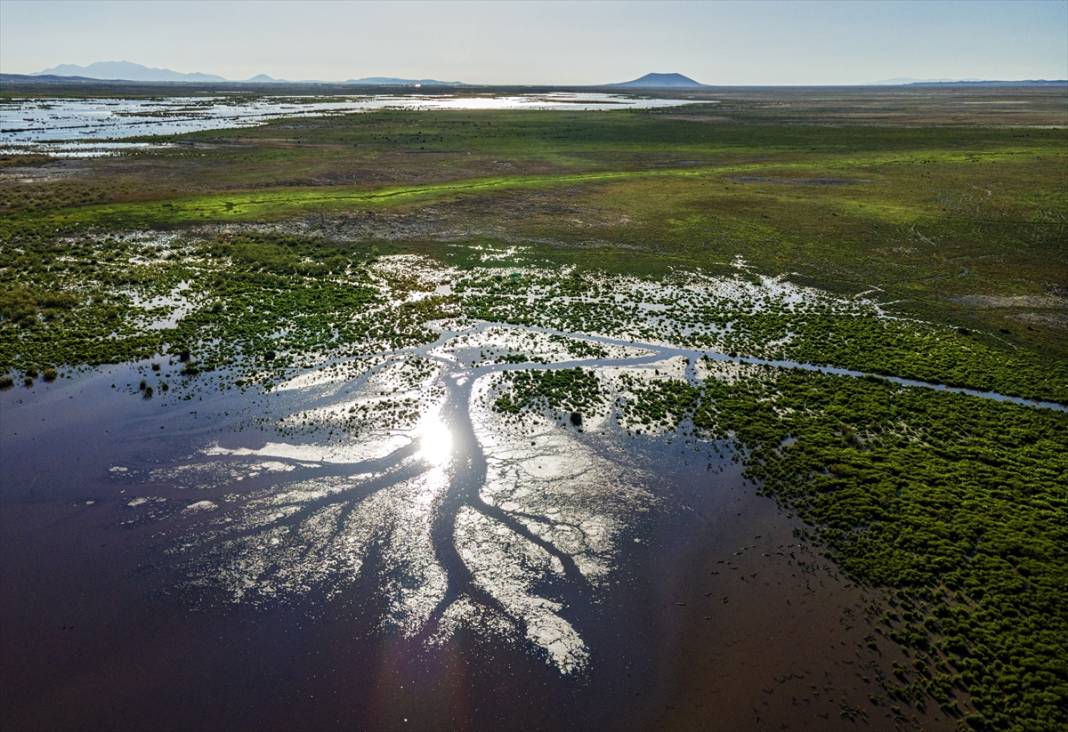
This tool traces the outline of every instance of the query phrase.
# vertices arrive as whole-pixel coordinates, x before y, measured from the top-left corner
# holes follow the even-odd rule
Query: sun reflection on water
[[[453,439],[451,431],[439,412],[435,411],[424,416],[417,429],[416,434],[419,441],[419,451],[416,456],[434,467],[442,467],[448,463],[453,451]]]

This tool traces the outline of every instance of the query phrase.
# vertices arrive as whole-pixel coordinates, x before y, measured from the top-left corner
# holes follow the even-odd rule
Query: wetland
[[[1056,89],[821,93],[717,90],[680,99],[601,93],[291,98],[17,97],[0,104],[0,557],[5,729],[185,728],[868,729],[1056,729],[1068,723],[1068,337],[1068,96]],[[1027,109],[1007,121],[991,116],[1003,97]]]

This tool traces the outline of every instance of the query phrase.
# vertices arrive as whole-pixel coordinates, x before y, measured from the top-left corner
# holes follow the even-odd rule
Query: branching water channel
[[[283,416],[278,425],[336,426],[361,406],[408,402],[407,426],[378,429],[337,444],[298,441],[270,443],[258,448],[208,447],[190,463],[157,472],[156,480],[174,480],[184,474],[221,476],[222,490],[242,479],[247,489],[187,506],[193,528],[176,550],[187,564],[192,585],[223,591],[231,601],[271,602],[321,589],[332,597],[365,573],[375,572],[388,609],[382,626],[434,645],[461,628],[525,641],[563,674],[581,672],[591,656],[576,622],[597,602],[599,588],[617,566],[620,544],[657,498],[642,487],[651,468],[629,457],[619,407],[628,398],[619,374],[641,374],[645,378],[682,378],[695,387],[720,363],[742,368],[804,369],[857,378],[873,376],[858,371],[786,361],[776,361],[532,326],[479,322],[460,330],[446,330],[426,345],[371,354],[374,364],[354,378],[309,372],[281,385],[274,398],[304,410]],[[520,419],[500,414],[492,405],[510,373],[576,369],[595,374],[610,396],[601,415],[545,407]],[[489,341],[503,333],[513,339],[545,337],[598,346],[610,355],[564,357],[551,362],[482,360]],[[875,376],[907,387],[942,389],[1041,408],[1064,410],[1064,406],[893,377]]]

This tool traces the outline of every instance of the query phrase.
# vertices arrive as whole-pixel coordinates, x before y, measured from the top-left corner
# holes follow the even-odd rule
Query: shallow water
[[[401,547],[407,559],[420,556],[418,491],[385,506],[406,520],[367,545],[360,572],[333,585],[312,581],[343,553],[318,554],[317,534],[307,532],[300,556],[260,546],[272,563],[239,602],[227,596],[226,571],[254,578],[240,552],[211,556],[235,532],[254,537],[264,501],[292,492],[303,482],[351,475],[351,465],[310,453],[279,454],[277,431],[258,422],[258,415],[286,413],[320,383],[272,394],[205,391],[194,401],[139,398],[136,367],[111,367],[32,389],[2,392],[4,471],[0,506],[3,595],[3,718],[6,728],[176,727],[307,729],[342,728],[646,728],[661,726],[731,729],[760,724],[856,729],[840,716],[844,705],[860,705],[888,658],[856,655],[868,631],[860,594],[793,533],[798,526],[744,480],[729,443],[702,450],[682,439],[631,437],[623,444],[617,432],[542,425],[534,448],[462,422],[463,395],[474,383],[459,384],[442,402],[452,442],[441,450],[440,433],[412,446],[411,463],[429,475],[428,492],[442,463],[458,459],[463,480],[449,487],[440,514],[478,522],[470,507],[478,504],[471,462],[480,462],[490,484],[505,466],[531,469],[526,500],[505,480],[483,496],[514,515],[536,511],[545,489],[569,484],[557,473],[539,485],[537,463],[566,448],[565,471],[585,461],[600,466],[542,508],[586,516],[585,531],[621,520],[607,566],[577,551],[570,570],[546,573],[519,533],[499,547],[487,525],[456,531],[458,553],[441,564],[451,578],[442,599],[469,593],[465,575],[517,616],[530,618],[542,646],[471,602],[440,614],[449,633],[411,632],[405,621],[425,607],[410,579],[429,576],[425,567],[395,563]],[[575,629],[582,646],[559,645],[559,628],[548,615]],[[616,466],[606,494],[598,489],[606,465]],[[479,550],[474,560],[462,553],[468,540]],[[545,541],[567,548],[567,538],[550,536]],[[534,603],[536,597],[552,598],[563,607]],[[197,472],[175,471],[184,466],[213,466]],[[426,535],[433,543],[441,539],[433,525]]]
[[[141,99],[16,99],[0,104],[0,155],[15,152],[38,152],[67,157],[91,157],[141,149],[146,143],[101,142],[133,137],[171,135],[206,130],[253,126],[284,117],[320,116],[392,109],[405,110],[506,110],[513,109],[593,111],[671,107],[689,103],[686,99],[659,99],[600,93],[561,93],[500,96],[486,95],[379,95],[323,98],[317,97],[176,97]]]
[[[731,379],[755,367],[817,369],[856,379],[865,374],[801,363],[734,356],[630,337],[654,320],[670,333],[671,310],[652,306],[607,327],[618,336],[456,318],[426,323],[439,335],[427,344],[382,351],[348,347],[296,371],[270,391],[232,388],[240,371],[185,378],[170,359],[90,370],[51,383],[0,391],[0,580],[11,589],[0,601],[3,719],[17,728],[182,727],[363,728],[757,728],[882,729],[915,726],[868,701],[899,652],[876,637],[865,615],[866,598],[799,536],[802,527],[744,479],[736,446],[671,431],[633,435],[619,417],[634,384],[666,379]],[[605,292],[613,300],[686,306],[685,293],[761,309],[775,299],[797,307],[826,295],[777,280],[692,276],[652,285],[638,278],[615,278]],[[594,375],[608,397],[575,423],[567,412],[543,409],[517,419],[492,407],[509,373],[580,368]],[[409,297],[449,291],[460,275],[414,256],[383,257],[372,272],[385,289],[389,271],[404,271],[426,286]],[[149,325],[176,323],[196,294],[196,284],[184,282],[170,292],[137,301]],[[175,387],[145,400],[136,387],[143,377]],[[537,278],[520,300],[542,302]]]

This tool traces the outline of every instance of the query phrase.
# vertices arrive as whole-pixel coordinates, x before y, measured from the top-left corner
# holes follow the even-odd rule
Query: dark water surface
[[[370,568],[332,598],[315,589],[300,596],[253,604],[207,601],[211,593],[190,586],[171,549],[197,523],[177,509],[205,496],[174,485],[152,489],[167,500],[157,521],[128,506],[137,481],[111,469],[117,466],[143,471],[172,464],[215,440],[256,447],[273,438],[255,422],[266,408],[265,397],[231,391],[202,393],[191,400],[139,398],[135,367],[115,367],[0,394],[0,685],[0,720],[4,729],[609,729],[885,729],[900,726],[868,698],[880,694],[877,679],[898,656],[880,640],[875,651],[864,645],[872,630],[863,614],[864,596],[794,534],[800,526],[744,480],[729,445],[695,447],[681,439],[629,438],[628,459],[650,467],[646,486],[655,503],[626,532],[615,573],[593,597],[571,597],[561,614],[580,630],[591,654],[587,669],[564,675],[522,642],[461,629],[439,646],[380,628],[384,608],[372,550]],[[591,434],[581,437],[593,449],[604,449]]]

